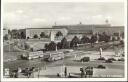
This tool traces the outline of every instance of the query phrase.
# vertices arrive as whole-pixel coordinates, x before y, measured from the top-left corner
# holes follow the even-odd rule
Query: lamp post
[[[100,57],[101,59],[102,52],[102,48],[100,46]]]

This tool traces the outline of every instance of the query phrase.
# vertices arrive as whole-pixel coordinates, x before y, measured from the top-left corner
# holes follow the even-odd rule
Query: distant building
[[[50,41],[54,41],[55,37],[56,39],[58,38],[57,35],[58,32],[62,33],[63,36],[60,36],[62,37],[58,39],[63,39],[61,38],[65,37],[68,39],[66,40],[70,40],[75,36],[76,36],[80,38],[84,35],[88,36],[89,38],[94,34],[101,34],[105,32],[108,35],[116,36],[120,36],[124,34],[124,26],[112,26],[109,24],[86,24],[88,25],[84,24],[83,25],[80,21],[80,24],[72,25],[56,25],[51,27],[53,28],[29,28],[17,30],[12,30],[12,33],[13,37],[17,37],[17,31],[19,36],[20,34],[20,36],[24,34],[26,39],[30,39],[34,38],[35,35],[38,39],[39,39],[43,38],[41,36],[42,31],[47,37],[48,38],[50,38]],[[6,31],[5,33],[7,33]]]
[[[92,32],[97,33],[99,33],[100,34],[104,32],[109,35],[114,35],[112,34],[116,35],[115,34],[119,35],[123,33],[124,33],[124,26],[115,26],[103,27],[105,26],[98,27],[96,26],[94,31]]]

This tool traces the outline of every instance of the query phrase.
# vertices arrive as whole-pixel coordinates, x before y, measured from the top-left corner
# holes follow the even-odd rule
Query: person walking
[[[67,67],[65,67],[64,74],[66,78],[67,76]]]

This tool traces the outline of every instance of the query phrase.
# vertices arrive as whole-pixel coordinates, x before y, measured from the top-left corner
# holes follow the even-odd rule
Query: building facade
[[[66,28],[68,31],[68,36],[70,39],[74,37],[75,36],[79,37],[80,38],[84,35],[88,36],[90,39],[91,35],[95,34],[99,34],[106,33],[108,35],[119,35],[124,34],[124,26],[112,26],[109,24],[92,24],[88,25],[82,24],[78,24],[76,25],[63,25],[53,26],[53,28]]]
[[[61,38],[65,37],[69,40],[73,38],[75,36],[79,37],[80,38],[85,35],[86,36],[90,37],[89,38],[94,34],[101,34],[105,32],[108,35],[117,35],[119,36],[124,34],[124,26],[112,26],[109,24],[92,24],[88,25],[82,24],[78,24],[74,25],[60,25],[52,26],[52,28],[30,28],[22,29],[18,30],[18,33],[21,35],[25,35],[25,36],[26,39],[30,39],[34,38],[35,34],[38,39],[42,38],[41,35],[42,32],[44,34],[48,37],[46,38],[50,38],[52,42],[53,40],[54,42],[54,38],[55,39],[58,32],[62,33],[63,36]],[[15,32],[14,30],[14,34],[15,36]]]
[[[27,28],[26,31],[26,38],[34,38],[34,35],[37,35],[39,39],[40,38],[42,38],[40,36],[42,32],[46,35],[49,36],[51,36],[51,34],[53,38],[54,36],[52,35],[56,35],[59,31],[60,32],[64,35],[62,36],[66,36],[68,32],[67,29],[63,28]]]

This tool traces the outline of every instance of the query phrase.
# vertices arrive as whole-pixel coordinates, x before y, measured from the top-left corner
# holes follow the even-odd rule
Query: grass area
[[[100,46],[103,50],[111,50],[115,48],[116,47],[117,47],[118,44],[118,49],[119,48],[124,48],[123,45],[121,45],[118,43],[117,45],[113,45],[113,42],[106,42],[108,43],[104,42],[99,42],[101,43],[95,43],[93,47],[92,48],[91,44],[87,44],[83,46],[81,46],[77,48],[74,49],[76,50],[89,51],[99,51]],[[117,43],[116,41],[114,44]]]

